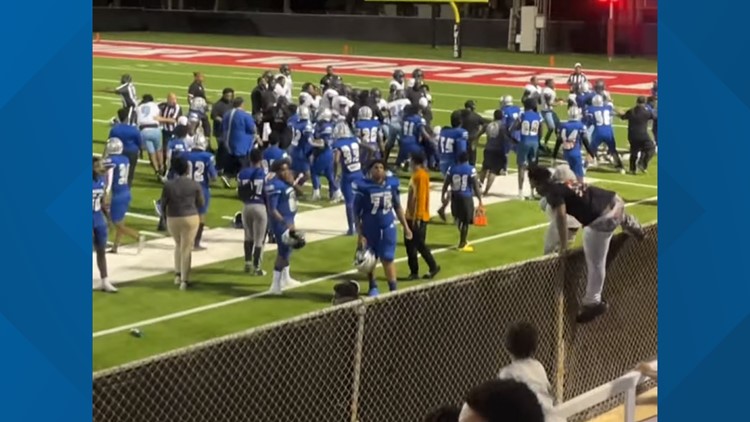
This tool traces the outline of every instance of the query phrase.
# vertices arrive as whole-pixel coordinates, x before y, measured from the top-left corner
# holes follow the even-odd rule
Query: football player
[[[615,113],[611,105],[605,103],[603,97],[599,95],[595,95],[592,100],[592,104],[587,109],[587,121],[589,125],[593,127],[593,132],[591,135],[591,151],[596,154],[601,144],[605,144],[608,148],[608,152],[614,160],[615,166],[619,170],[621,174],[625,174],[625,170],[620,156],[617,150],[612,123],[612,118]]]
[[[340,79],[340,77],[335,74],[333,66],[326,66],[326,74],[321,78],[320,83],[320,91],[325,92],[332,84],[334,79]]]
[[[425,119],[419,113],[418,108],[410,104],[404,108],[404,115],[402,123],[402,130],[399,142],[399,151],[396,162],[396,166],[400,167],[404,164],[408,164],[408,159],[410,154],[419,152],[423,153],[422,139],[429,140],[430,137],[427,131]]]
[[[452,214],[459,231],[460,237],[458,246],[458,250],[465,252],[471,252],[475,249],[467,243],[469,226],[473,224],[474,214],[474,206],[473,197],[477,198],[479,202],[479,207],[483,207],[481,196],[481,189],[478,182],[476,169],[468,163],[468,152],[462,152],[458,157],[458,163],[448,169],[442,190],[442,200],[444,208],[450,201]],[[450,198],[448,193],[450,190]]]
[[[397,287],[397,278],[396,267],[394,263],[397,240],[397,231],[395,225],[396,217],[402,225],[405,239],[412,239],[412,233],[408,227],[400,201],[399,182],[398,178],[391,175],[386,171],[386,163],[382,160],[373,160],[369,166],[369,175],[354,184],[353,189],[355,193],[354,206],[355,223],[358,235],[358,243],[361,250],[369,249],[382,263],[389,290],[394,292]],[[379,292],[373,270],[368,275],[369,287],[368,296],[377,296]]]
[[[504,124],[504,118],[501,110],[495,110],[494,115],[494,120],[488,124],[486,132],[487,136],[487,143],[484,150],[484,157],[480,174],[480,185],[484,186],[483,196],[488,195],[490,189],[497,175],[503,175],[507,174],[508,154],[510,150],[511,141],[507,130]]]
[[[283,96],[286,97],[290,104],[293,100],[292,92],[293,90],[293,85],[291,67],[287,64],[281,64],[279,68],[279,76],[284,76],[284,83],[283,85],[284,89]],[[278,81],[278,75],[277,78]]]
[[[321,118],[316,124],[312,142],[312,153],[313,159],[310,172],[313,189],[312,199],[316,201],[321,199],[320,188],[320,176],[325,176],[328,181],[329,199],[334,202],[338,201],[341,197],[341,193],[336,183],[333,173],[334,169],[332,145],[333,142],[332,137],[334,124],[330,111],[325,111],[321,114]]]
[[[339,91],[339,95],[332,100],[331,105],[331,109],[333,116],[334,121],[339,122],[337,121],[345,119],[349,112],[349,110],[355,103],[349,98],[352,94],[353,90],[348,86],[343,86],[341,90]]]
[[[293,134],[291,146],[291,168],[296,179],[302,185],[310,176],[310,157],[312,153],[312,146],[311,142],[313,137],[315,128],[311,119],[310,110],[306,107],[300,106],[298,110],[299,120],[293,129]],[[330,114],[330,110],[323,108],[321,115]]]
[[[554,80],[552,79],[545,79],[545,86],[541,92],[541,114],[547,127],[547,132],[544,138],[544,146],[546,147],[552,134],[555,133],[560,122],[558,117],[554,110],[555,106],[562,104],[562,100],[557,99],[556,94]]]
[[[406,107],[411,105],[411,101],[406,98],[403,90],[400,90],[393,93],[393,100],[388,103],[387,108],[389,117],[388,136],[385,151],[385,155],[384,159],[387,163],[391,151],[395,145],[397,140],[401,137],[402,131],[402,121],[404,114],[404,110]]]
[[[94,156],[93,161],[93,248],[96,253],[96,260],[100,275],[100,279],[98,283],[94,280],[93,285],[93,290],[102,290],[106,292],[115,293],[118,291],[108,280],[108,275],[106,253],[106,246],[108,237],[106,215],[105,190],[105,180],[103,176],[105,170],[101,159]]]
[[[275,161],[285,159],[289,160],[289,157],[286,151],[280,148],[278,145],[279,138],[274,136],[269,138],[269,146],[262,151],[262,166],[265,171],[269,172]]]
[[[520,107],[514,105],[512,96],[507,95],[502,98],[500,108],[503,118],[504,126],[514,144],[520,142],[520,129],[513,130],[515,123],[518,119],[521,113]]]
[[[237,176],[238,181],[237,194],[244,204],[241,215],[244,232],[244,252],[245,264],[244,269],[246,273],[252,272],[255,276],[262,276],[267,273],[261,268],[263,250],[268,224],[268,212],[266,207],[265,184],[269,174],[263,164],[262,155],[260,149],[253,149],[250,153],[250,166],[243,168]]]
[[[584,124],[581,121],[581,111],[576,107],[571,107],[568,111],[568,121],[560,125],[560,139],[562,140],[563,156],[569,167],[576,177],[579,183],[583,183],[585,171],[584,173],[583,159],[581,151],[582,146],[585,147],[589,154],[594,158],[593,151],[589,144]]]
[[[438,152],[440,157],[439,164],[441,174],[445,177],[449,168],[457,163],[457,159],[459,154],[467,150],[468,136],[468,131],[461,127],[461,121],[460,116],[456,115],[451,116],[451,128],[442,128],[439,134],[438,143]]]
[[[412,71],[412,78],[407,81],[407,86],[412,89],[417,90],[424,84],[424,73],[421,69],[417,68]]]
[[[299,235],[295,232],[295,218],[298,206],[297,197],[301,190],[295,182],[287,162],[283,159],[275,162],[272,168],[273,175],[265,184],[265,190],[268,203],[269,224],[274,235],[277,240],[277,256],[274,267],[271,289],[271,294],[281,295],[283,289],[299,285],[299,282],[290,277],[290,259],[293,247],[288,239],[297,239]]]
[[[114,242],[111,251],[116,254],[123,234],[138,241],[138,254],[142,251],[145,241],[145,237],[134,230],[125,226],[124,220],[132,198],[130,186],[128,183],[129,168],[130,164],[129,160],[123,153],[123,143],[117,138],[110,138],[107,143],[106,148],[106,158],[104,161],[104,165],[107,170],[107,175],[106,179],[107,183],[106,191],[108,195],[108,202],[110,205],[110,218],[116,230]]]
[[[530,83],[525,86],[523,94],[521,100],[522,104],[526,104],[526,100],[530,98],[535,100],[535,104],[539,104],[541,98],[542,92],[542,88],[538,84],[537,77],[533,75],[530,79]]]
[[[336,76],[331,79],[329,86],[323,92],[320,102],[320,108],[332,110],[333,100],[340,95],[340,90],[343,89],[343,83],[339,77]]]
[[[361,106],[358,111],[358,118],[355,124],[356,134],[361,143],[361,162],[368,163],[370,160],[382,158],[385,148],[384,135],[379,121],[373,118],[373,110],[368,106]]]
[[[204,135],[200,134],[194,138],[194,144],[192,149],[184,154],[188,164],[188,175],[203,188],[204,205],[199,210],[200,224],[194,242],[194,250],[205,250],[206,248],[200,245],[205,222],[205,218],[210,202],[210,183],[218,177],[215,165],[215,159],[213,154],[207,151],[208,145],[208,141]]]
[[[404,79],[405,75],[403,71],[398,69],[393,72],[393,77],[389,85],[389,101],[393,101],[397,99],[395,95],[397,91],[405,92]]]
[[[516,155],[517,153],[519,199],[524,200],[527,199],[523,193],[523,188],[526,170],[530,164],[536,164],[539,144],[539,132],[542,121],[542,117],[535,111],[536,107],[536,101],[529,97],[524,103],[524,112],[521,113],[518,120],[514,123],[514,127],[511,131],[520,130],[520,139],[517,146]]]
[[[353,207],[354,199],[353,184],[363,178],[361,159],[361,151],[360,144],[357,138],[353,136],[351,131],[347,124],[343,122],[339,122],[334,128],[333,137],[334,141],[333,145],[334,153],[334,177],[339,164],[341,165],[341,189],[345,205],[346,215],[348,228],[347,235],[354,235],[354,212]],[[369,110],[369,107],[362,107],[360,113],[364,109]]]
[[[315,87],[312,83],[306,82],[302,87],[302,91],[299,97],[299,107],[307,107],[312,117],[316,116],[318,110],[320,106],[321,99]]]

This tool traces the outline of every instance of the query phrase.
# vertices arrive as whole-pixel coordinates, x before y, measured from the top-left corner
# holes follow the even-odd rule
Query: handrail
[[[555,407],[557,415],[563,418],[567,418],[582,412],[619,394],[625,393],[625,401],[624,405],[625,413],[624,422],[635,422],[636,396],[636,390],[638,386],[650,379],[638,371],[632,371],[610,382],[578,396]],[[657,362],[656,359],[647,363],[653,367]]]

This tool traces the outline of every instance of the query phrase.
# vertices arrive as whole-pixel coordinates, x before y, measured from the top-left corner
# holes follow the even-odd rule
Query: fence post
[[[566,257],[563,256],[558,258],[560,266],[555,282],[556,310],[556,347],[555,382],[554,386],[555,390],[555,403],[559,405],[564,402],[565,367],[566,357],[566,341],[565,336],[566,314],[565,291]]]
[[[365,321],[366,305],[363,304],[357,308],[358,319],[355,349],[353,378],[350,422],[358,422],[359,418],[358,414],[359,410],[359,393],[360,389],[363,348]]]

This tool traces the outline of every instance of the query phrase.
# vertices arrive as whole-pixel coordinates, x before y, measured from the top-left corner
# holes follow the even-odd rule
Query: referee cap
[[[578,63],[575,63],[574,68],[581,68],[582,66],[580,62],[576,62]]]

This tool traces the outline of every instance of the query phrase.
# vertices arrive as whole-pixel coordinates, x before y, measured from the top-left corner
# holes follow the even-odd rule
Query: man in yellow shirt
[[[421,278],[432,279],[440,270],[426,242],[427,224],[430,220],[429,209],[430,187],[430,178],[425,166],[426,157],[421,153],[416,153],[411,156],[412,175],[409,186],[407,205],[405,216],[413,235],[411,239],[404,239],[410,271],[409,280],[419,279],[419,263],[417,253],[421,255],[429,267],[429,272]]]

